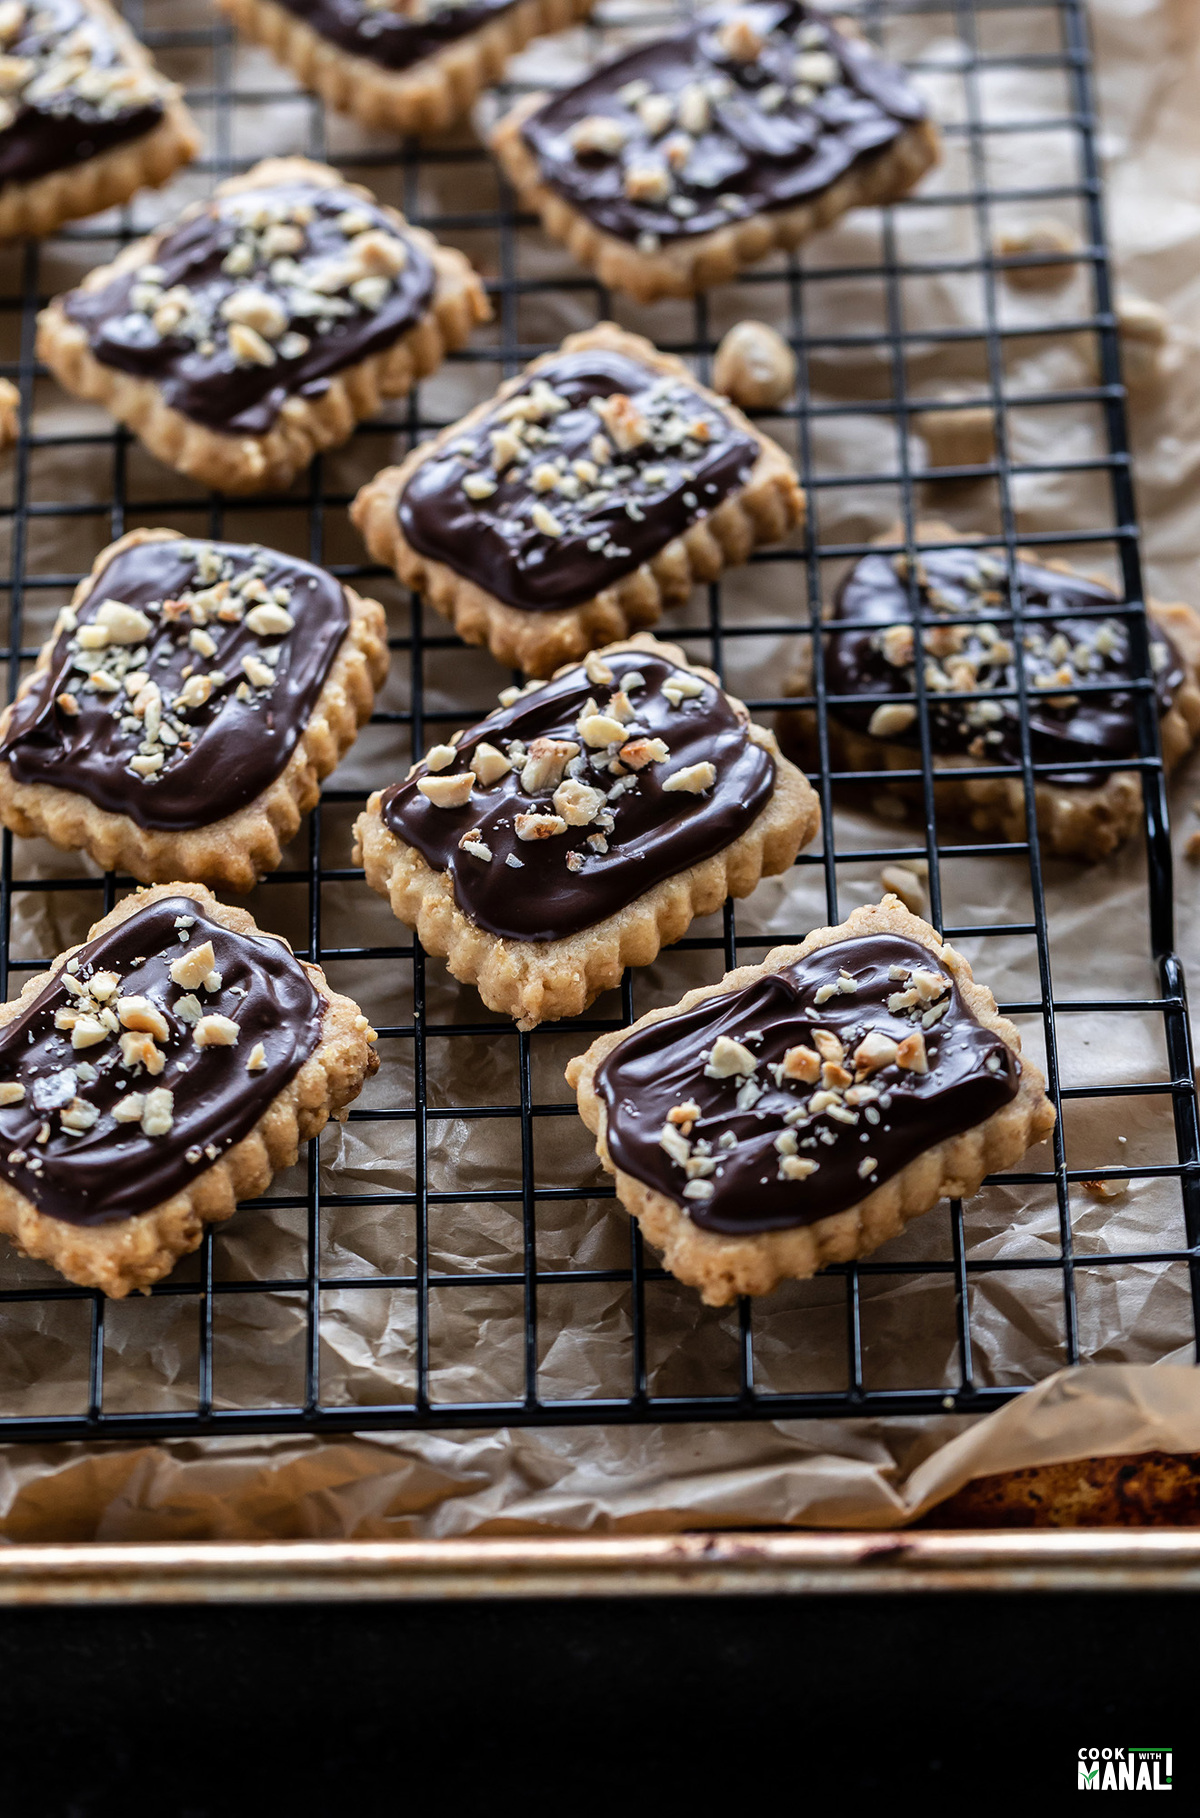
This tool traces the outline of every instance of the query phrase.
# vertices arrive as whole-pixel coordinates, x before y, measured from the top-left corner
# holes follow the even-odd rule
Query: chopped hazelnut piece
[[[211,941],[206,941],[195,948],[191,948],[170,963],[169,974],[172,982],[188,990],[192,990],[201,985],[215,965],[215,955]]]
[[[173,1094],[170,1089],[159,1087],[146,1093],[141,1122],[143,1133],[152,1137],[167,1134],[173,1126]]]
[[[618,119],[603,115],[589,115],[578,121],[573,127],[569,136],[572,150],[579,156],[593,156],[616,157],[623,148],[629,136],[627,126]]]
[[[68,691],[63,691],[56,698],[56,704],[61,711],[69,717],[77,716],[80,710],[76,697]]]
[[[195,1027],[192,1038],[198,1047],[214,1046],[231,1046],[236,1044],[240,1033],[238,1024],[231,1018],[216,1014],[210,1014],[202,1017]]]
[[[877,1160],[870,1156],[863,1156],[858,1165],[858,1173],[861,1178],[865,1179],[876,1172],[878,1165]]]
[[[530,512],[530,519],[535,528],[547,536],[556,537],[563,534],[563,525],[545,505],[535,501]]]
[[[624,190],[627,197],[634,202],[660,203],[666,200],[671,190],[671,178],[668,170],[664,164],[657,162],[647,162],[628,166],[624,178]]]
[[[678,708],[684,699],[695,698],[703,694],[705,684],[702,678],[679,671],[671,675],[663,685],[662,693],[672,706]]]
[[[437,744],[426,753],[425,762],[428,770],[432,772],[440,772],[453,763],[457,754],[454,746],[447,744]]]
[[[844,1045],[838,1036],[831,1031],[817,1029],[812,1032],[813,1043],[823,1060],[838,1063],[844,1062],[845,1057]]]
[[[18,1082],[2,1082],[0,1086],[0,1107],[10,1106],[22,1102],[25,1096],[25,1087]]]
[[[895,737],[907,730],[916,720],[917,710],[914,704],[888,702],[875,709],[867,727],[871,736],[879,738]]]
[[[62,1128],[74,1134],[81,1134],[93,1127],[98,1120],[99,1112],[96,1106],[81,1098],[77,1097],[59,1113]]]
[[[530,841],[552,838],[565,833],[567,829],[567,823],[558,814],[534,813],[521,813],[514,816],[514,827],[519,840]]]
[[[746,1046],[722,1034],[716,1041],[704,1070],[706,1077],[723,1078],[736,1076],[749,1077],[753,1075],[757,1066],[756,1058]]]
[[[663,792],[685,792],[693,794],[699,794],[712,787],[716,782],[717,774],[715,767],[710,761],[704,760],[673,773],[662,782]]]
[[[260,1040],[252,1048],[246,1062],[247,1071],[254,1071],[263,1070],[266,1065],[265,1046]]]
[[[149,1034],[132,1031],[128,1031],[120,1036],[120,1047],[124,1066],[132,1071],[143,1066],[152,1076],[161,1073],[165,1065],[165,1057]]]
[[[120,601],[107,599],[100,606],[95,616],[95,623],[103,628],[108,642],[125,646],[140,644],[153,630],[152,621],[140,610]]]
[[[288,327],[288,316],[279,301],[269,293],[252,286],[230,291],[220,305],[220,313],[228,322],[243,324],[268,341],[278,340]]]
[[[107,1039],[110,1033],[106,1026],[96,1018],[89,1015],[77,1015],[72,1026],[72,1047],[77,1050],[93,1046]]]
[[[632,739],[622,746],[618,755],[622,764],[635,771],[639,771],[653,762],[663,762],[670,755],[669,748],[660,737]]]
[[[895,1063],[898,1051],[897,1042],[881,1032],[871,1030],[862,1040],[854,1052],[853,1059],[856,1071],[866,1074]]]
[[[140,1093],[130,1093],[119,1100],[112,1106],[112,1116],[118,1123],[139,1122],[142,1118],[146,1097]]]
[[[168,1022],[157,1006],[144,996],[135,995],[118,998],[116,1009],[121,1024],[126,1028],[152,1035],[159,1042],[166,1042],[170,1034]]]
[[[765,44],[765,39],[755,28],[749,15],[739,11],[726,21],[717,32],[717,41],[724,55],[737,62],[753,62],[760,56]]]
[[[576,727],[585,743],[590,747],[598,749],[609,745],[622,743],[625,738],[625,728],[622,722],[607,714],[597,712],[581,716],[576,723]]]
[[[782,403],[795,388],[797,369],[795,356],[789,345],[777,331],[758,321],[745,320],[729,330],[720,343],[713,365],[713,387],[744,409],[771,409]]]
[[[599,791],[574,779],[568,779],[559,785],[553,796],[553,804],[555,809],[569,825],[582,826],[590,824],[597,816],[606,801],[605,796]]]
[[[809,1177],[818,1170],[819,1163],[810,1158],[796,1155],[783,1155],[779,1168],[779,1174],[786,1179],[802,1180]]]
[[[902,1040],[897,1047],[895,1061],[899,1068],[921,1074],[928,1073],[928,1061],[923,1033],[916,1031]]]
[[[589,681],[596,686],[610,686],[614,680],[614,673],[595,651],[587,653],[584,664],[585,673]]]
[[[1108,1200],[1121,1197],[1128,1191],[1128,1181],[1103,1178],[1090,1178],[1081,1183],[1086,1191],[1100,1200]]]
[[[228,339],[235,359],[239,364],[271,366],[277,361],[275,351],[263,337],[253,329],[243,324],[234,322],[230,325]]]
[[[911,984],[917,991],[922,1001],[928,1002],[940,996],[942,992],[949,988],[950,980],[940,973],[917,968],[911,975]]]
[[[284,635],[294,628],[295,620],[286,608],[276,603],[264,603],[254,607],[246,616],[246,624],[257,636],[268,637]]]
[[[521,772],[521,787],[528,794],[537,794],[554,789],[561,782],[568,764],[579,753],[579,746],[573,741],[540,737],[533,740]]]
[[[646,423],[629,397],[622,393],[614,393],[607,397],[594,399],[593,408],[604,423],[610,437],[618,450],[628,452],[646,440],[649,432]]]
[[[821,1063],[819,1054],[803,1044],[787,1049],[781,1063],[782,1072],[785,1077],[811,1084],[815,1083],[820,1073]]]
[[[416,786],[418,791],[435,806],[448,809],[461,807],[469,801],[476,777],[472,771],[449,775],[438,775],[419,778]]]
[[[247,680],[256,688],[273,686],[277,678],[274,670],[253,654],[246,653],[242,659],[242,667]]]
[[[499,749],[487,742],[483,742],[476,747],[471,760],[472,766],[478,782],[486,787],[496,782],[513,768],[512,763]]]

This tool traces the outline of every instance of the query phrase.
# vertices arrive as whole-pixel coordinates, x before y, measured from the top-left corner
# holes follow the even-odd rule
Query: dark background
[[[907,1793],[935,1812],[1074,1810],[1078,1747],[1134,1743],[1175,1747],[1175,1792],[1194,1808],[1196,1599],[1185,1594],[907,1595],[80,1609],[29,1609],[0,1612],[0,1810],[56,1818],[158,1813],[163,1818],[222,1818],[231,1813],[475,1814],[508,1811],[724,1814],[893,1809]]]

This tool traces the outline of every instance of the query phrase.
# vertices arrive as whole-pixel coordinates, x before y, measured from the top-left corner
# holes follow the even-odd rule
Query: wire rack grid
[[[726,676],[746,649],[775,650],[782,634],[811,640],[825,838],[798,863],[824,897],[815,915],[767,933],[734,904],[678,947],[711,977],[846,911],[846,884],[892,862],[926,864],[930,919],[972,950],[986,980],[989,951],[1025,944],[1030,989],[1003,1005],[1041,1046],[1060,1121],[1050,1153],[998,1184],[1011,1195],[1042,1194],[1053,1209],[1057,1239],[1020,1254],[988,1255],[958,1201],[948,1206],[944,1243],[831,1269],[821,1282],[824,1364],[808,1381],[783,1388],[758,1349],[764,1314],[747,1301],[720,1317],[721,1383],[664,1369],[654,1307],[668,1282],[586,1161],[571,1182],[539,1170],[541,1134],[576,1115],[540,1050],[560,1058],[646,1007],[635,976],[568,1031],[502,1029],[398,928],[374,944],[327,934],[329,891],[366,891],[333,829],[361,807],[366,790],[333,778],[285,868],[261,885],[251,905],[263,925],[285,927],[305,956],[379,983],[358,992],[382,1039],[411,1053],[411,1093],[354,1107],[347,1130],[405,1144],[410,1185],[362,1192],[323,1168],[316,1142],[301,1168],[206,1242],[139,1307],[191,1332],[192,1375],[163,1394],[116,1388],[128,1344],[113,1337],[125,1310],[6,1256],[0,1278],[0,1344],[45,1359],[55,1390],[38,1399],[36,1379],[0,1408],[0,1437],[29,1439],[697,1421],[987,1411],[1028,1385],[979,1353],[972,1306],[987,1278],[1052,1287],[1060,1335],[1054,1362],[1073,1363],[1090,1354],[1079,1316],[1081,1283],[1124,1269],[1181,1270],[1195,1338],[1200,1147],[1183,972],[1174,950],[1171,859],[1098,165],[1090,56],[1082,0],[911,0],[860,7],[861,24],[888,46],[895,30],[938,28],[937,52],[912,67],[960,84],[961,108],[945,125],[950,179],[872,217],[874,253],[831,264],[815,248],[746,275],[738,296],[780,299],[801,370],[796,404],[764,419],[770,431],[791,437],[811,507],[804,539],[755,558],[749,583],[772,581],[783,612],[732,611],[720,584],[667,631]],[[1017,687],[1024,730],[1019,767],[979,766],[973,775],[1020,775],[1027,803],[1025,840],[1006,845],[939,822],[920,671],[921,747],[909,774],[924,803],[916,830],[879,822],[844,846],[826,733],[830,704],[816,627],[833,573],[873,545],[837,501],[891,488],[911,556],[929,498],[984,497],[985,544],[1013,556],[1018,544],[1110,559],[1143,678],[1134,683],[1145,812],[1145,939],[1156,985],[1138,995],[1058,993],[1053,962],[1055,908],[1033,810],[1035,778],[1022,674]],[[232,502],[188,493],[151,464],[133,485],[138,452],[122,430],[44,427],[37,407],[47,384],[34,359],[35,312],[51,291],[47,248],[30,243],[14,257],[0,306],[9,337],[4,365],[22,390],[22,432],[11,482],[8,695],[37,651],[29,620],[79,578],[41,555],[47,533],[81,523],[104,542],[137,522],[200,523],[210,535],[235,534]],[[549,343],[527,332],[529,305],[548,292],[595,316],[621,315],[621,302],[565,263],[546,273],[536,233],[499,185],[495,207],[431,205],[423,176],[452,168],[466,186],[494,184],[486,154],[468,133],[451,142],[358,145],[347,162],[436,234],[471,247],[485,234],[495,330],[451,363],[510,374]],[[1007,319],[1002,265],[992,252],[999,217],[1057,207],[1075,211],[1089,306],[1055,325],[1057,334],[1091,338],[1098,365],[1092,382],[1025,391],[1011,382],[1011,354],[1046,328]],[[238,134],[241,116],[286,94],[305,122],[293,148],[338,161],[334,127],[313,98],[244,78],[226,24],[197,0],[172,16],[127,6],[131,21],[169,73],[184,73],[209,144],[191,179],[205,186],[255,161]],[[912,381],[918,357],[952,360],[969,342],[996,422],[995,458],[969,467],[920,468],[906,429],[928,398]],[[6,832],[0,874],[0,986],[47,963],[15,930],[73,895],[104,913],[131,880],[37,862]],[[473,1041],[507,1043],[518,1089],[502,1102],[452,1105],[467,1147],[515,1141],[514,1178],[438,1172],[444,1055]],[[437,619],[398,594],[392,664],[405,686],[372,726],[422,751],[428,730],[467,716],[428,676],[461,649]],[[323,1340],[331,1305],[402,1298],[411,1368],[403,1394],[331,1386]],[[292,541],[350,581],[386,585],[342,531],[351,490],[326,459],[285,498],[254,502],[254,535]],[[870,1328],[876,1291],[910,1279],[937,1282],[947,1295],[947,1365],[915,1382],[878,1377]],[[508,1296],[512,1375],[507,1393],[456,1395],[437,1351],[440,1296]],[[582,1395],[547,1385],[545,1297],[594,1289],[620,1300],[618,1356]],[[1080,1183],[1095,1176],[1169,1183],[1179,1219],[1159,1243],[1080,1248],[1075,1238]],[[1147,1080],[1063,1079],[1059,1044],[1065,1020],[1138,1018],[1158,1030],[1163,1063]],[[1145,1163],[1073,1165],[1068,1124],[1074,1103],[1139,1099],[1164,1107],[1167,1145]],[[261,1326],[263,1392],[230,1396],[222,1381],[221,1319],[246,1296],[287,1309],[294,1367],[287,1387],[272,1368],[270,1321]],[[520,1231],[509,1266],[440,1267],[433,1223],[448,1204],[510,1208]],[[1080,458],[1019,459],[1010,429],[1017,413],[1069,407],[1094,412],[1100,445]],[[331,1220],[382,1211],[409,1234],[369,1272],[326,1271],[324,1237]],[[1085,527],[1019,528],[1021,488],[1067,475],[1094,479],[1101,504]],[[261,1209],[294,1221],[293,1265],[272,1276],[222,1265],[228,1234]],[[1024,871],[1023,912],[957,918],[949,875],[965,859]],[[367,472],[449,419],[426,384],[382,424],[362,425],[355,439]],[[997,181],[995,147],[1050,131],[1072,146],[1072,180],[1035,186]],[[897,426],[895,464],[829,471],[822,438],[849,419]],[[978,285],[979,318],[967,327],[912,321],[908,285],[944,279]],[[675,308],[659,341],[707,373],[717,337],[717,299]],[[545,1218],[597,1207],[610,1224],[607,1253],[545,1256]],[[1060,84],[1061,106],[1004,118],[988,105],[992,76],[1025,72]],[[928,208],[959,211],[975,244],[940,254],[911,250],[906,226]],[[879,360],[877,395],[838,399],[826,384],[832,363],[868,350]],[[841,327],[822,300],[873,286],[882,322],[868,333]],[[118,222],[80,224],[60,237],[77,260],[136,231],[129,209]],[[83,452],[105,484],[81,500],[53,477],[64,448]],[[616,0],[586,30],[599,51],[630,19]],[[747,693],[758,718],[795,705],[778,684]],[[398,975],[408,981],[405,1017],[389,1022],[382,1012]],[[64,1344],[88,1360],[82,1375],[53,1367]],[[242,1323],[242,1378],[253,1361],[254,1320]],[[485,1351],[498,1323],[479,1317],[472,1342]],[[1038,617],[1011,595],[1014,629]],[[639,9],[639,30],[679,16]],[[703,1347],[717,1328],[689,1328]]]

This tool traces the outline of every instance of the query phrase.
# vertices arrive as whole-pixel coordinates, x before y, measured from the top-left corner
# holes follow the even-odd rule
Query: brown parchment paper
[[[1074,1245],[1083,1256],[1137,1250],[1147,1262],[1078,1270],[1080,1367],[1066,1371],[1058,1270],[973,1275],[971,1317],[976,1381],[1037,1386],[993,1416],[371,1437],[9,1447],[0,1456],[0,1530],[9,1540],[447,1535],[480,1532],[778,1523],[890,1527],[916,1517],[974,1475],[1102,1453],[1200,1450],[1200,1402],[1184,1267],[1155,1255],[1185,1243],[1176,1183],[1146,1178],[1114,1202],[1072,1198]],[[1150,588],[1160,597],[1200,600],[1200,336],[1200,128],[1193,108],[1200,60],[1200,0],[1095,0],[1110,228],[1123,282],[1169,311],[1162,381],[1135,401],[1134,432]],[[469,1281],[474,1273],[521,1267],[520,1206],[499,1200],[432,1208],[431,1266],[467,1280],[432,1297],[433,1394],[447,1400],[508,1397],[522,1390],[521,1292]],[[430,1043],[430,1186],[440,1191],[512,1188],[520,1183],[519,1126],[455,1118],[456,1105],[517,1102],[512,1032],[431,963],[429,1017],[484,1026],[484,1034]],[[1086,271],[1054,293],[997,288],[998,319],[1036,330],[1005,345],[1009,439],[1018,461],[1086,462],[1102,453],[1102,426],[1093,406],[1038,405],[1038,394],[1089,383],[1094,352],[1070,324],[1092,308]],[[1046,867],[1055,995],[1152,996],[1144,857],[1135,843],[1103,867]],[[868,1387],[900,1388],[958,1380],[951,1277],[921,1275],[922,1264],[952,1255],[944,1207],[887,1248],[914,1272],[865,1280],[862,1321]],[[321,1296],[321,1392],[331,1405],[389,1402],[412,1394],[415,1321],[411,1294],[331,1288]],[[105,1336],[106,1409],[139,1411],[194,1406],[197,1309],[189,1298],[155,1297],[109,1308]],[[218,1407],[294,1403],[303,1377],[303,1299],[267,1291],[218,1296],[213,1367]],[[627,1389],[629,1316],[624,1285],[564,1285],[539,1293],[541,1392],[585,1399]],[[76,1302],[9,1303],[0,1322],[0,1406],[15,1414],[77,1411],[86,1391],[88,1307]],[[1035,133],[983,135],[979,143],[994,188],[1075,182],[1075,141],[1053,125],[1073,104],[1059,71],[985,70],[974,95],[982,120],[1046,122]],[[852,406],[888,399],[897,375],[875,345],[821,351],[811,366],[815,396],[853,408],[814,424],[814,462],[827,476],[895,473],[900,450],[892,417]],[[757,1382],[770,1390],[844,1387],[844,1288],[821,1280],[784,1289],[754,1310]],[[651,1387],[662,1393],[727,1391],[736,1384],[737,1322],[671,1281],[647,1288]],[[1155,1016],[1061,1016],[1057,1033],[1064,1085],[1168,1077]],[[1071,1101],[1064,1130],[1071,1168],[1173,1160],[1169,1100]],[[240,154],[312,149],[312,108],[263,52],[238,51],[238,84],[268,98],[203,124]],[[361,1193],[414,1187],[411,1124],[379,1121],[334,1127],[319,1147],[322,1190]],[[320,1264],[324,1278],[398,1273],[413,1263],[411,1213],[368,1206],[325,1211]],[[965,1209],[971,1259],[1053,1258],[1061,1237],[1052,1194],[989,1188]],[[629,1250],[624,1215],[603,1198],[538,1203],[538,1265],[545,1270],[625,1266]],[[304,1273],[304,1211],[285,1207],[238,1215],[216,1238],[216,1273],[247,1286]],[[959,859],[942,867],[946,918],[959,925],[1029,919],[1028,877],[1022,859]],[[1022,527],[1085,530],[1112,521],[1104,475],[1088,471],[1017,477],[1013,498]],[[894,21],[892,48],[936,65],[921,79],[941,119],[967,121],[971,99],[950,12]],[[906,328],[984,327],[987,305],[977,277],[950,272],[906,278],[900,300]],[[801,867],[738,908],[739,932],[792,938],[827,918],[818,871]],[[48,954],[83,935],[99,894],[17,893],[13,953]],[[898,511],[895,482],[824,489],[814,502],[823,544],[882,532]],[[904,379],[915,398],[983,390],[988,370],[982,338],[947,349],[910,342]],[[500,678],[483,653],[433,652],[426,661],[426,706],[462,709],[464,723],[489,704]],[[948,204],[901,215],[902,253],[912,261],[973,256],[983,228],[974,211]],[[29,476],[31,498],[108,500],[112,457],[78,448],[38,451]],[[404,935],[361,885],[331,884],[321,900],[325,945],[396,944]],[[808,333],[882,330],[889,302],[879,282],[810,286]],[[536,1122],[538,1185],[600,1184],[586,1131],[570,1115]],[[29,552],[34,573],[78,571],[109,536],[104,515],[34,523]],[[1039,996],[1034,942],[1016,937],[957,941],[1002,1000]],[[729,582],[727,612],[760,623],[795,619],[795,570],[765,566]],[[331,968],[379,1025],[411,1020],[409,966]],[[444,164],[421,172],[421,207],[461,212],[493,206],[495,181],[485,166]],[[204,530],[204,516],[151,508],[188,490],[134,448],[127,456],[131,519]],[[783,631],[726,645],[730,686],[771,696],[795,646]],[[521,298],[521,339],[551,341],[591,320],[587,293],[568,289]],[[399,729],[371,727],[338,774],[339,785],[374,788],[409,760]],[[637,1013],[719,972],[713,954],[667,954],[635,981]],[[981,50],[1046,49],[1058,25],[1051,12],[980,13]],[[725,287],[708,300],[714,333],[749,314],[786,322],[787,284]],[[835,268],[879,261],[879,222],[863,213],[822,236],[810,256]],[[487,364],[449,367],[424,390],[429,411],[452,416],[491,391],[499,372]],[[399,446],[385,428],[326,459],[327,488],[349,493]],[[966,529],[996,527],[994,487],[926,487],[928,507]],[[302,515],[232,507],[225,530],[304,550]],[[390,1041],[363,1105],[412,1104],[411,1046]],[[668,344],[693,332],[689,307],[616,303],[618,319]],[[535,1100],[566,1102],[560,1070],[579,1043],[568,1034],[534,1041]],[[260,919],[303,942],[303,892],[274,887],[247,900]],[[44,384],[36,400],[39,431],[102,429],[103,420]],[[526,52],[520,73],[559,80],[588,53],[582,33]],[[1200,964],[1195,870],[1179,859],[1179,947],[1192,970]],[[42,253],[43,290],[74,281],[100,253],[58,242]],[[532,230],[520,237],[521,276],[572,276],[571,261]],[[839,867],[839,914],[880,894],[877,863]],[[926,192],[949,195],[966,186],[970,138],[956,134]],[[1068,203],[996,205],[987,231],[1048,215],[1084,229]],[[18,841],[21,875],[80,876],[81,861]],[[839,807],[838,852],[880,844],[879,820]],[[206,187],[195,173],[135,208],[148,225]],[[1200,763],[1172,784],[1178,846],[1191,830]],[[349,857],[349,813],[325,808],[326,863]],[[361,559],[343,513],[328,514],[327,559]],[[167,0],[146,10],[154,24],[195,24],[203,0]],[[327,146],[342,159],[380,143],[331,118]],[[25,643],[38,640],[59,598],[42,591],[28,598]],[[496,270],[496,242],[475,229],[456,236],[486,272]],[[6,1252],[0,1280],[36,1287],[47,1274]],[[184,51],[169,73],[202,87],[212,73]],[[389,200],[405,201],[393,174],[362,170]],[[1023,1018],[1023,1039],[1041,1057],[1041,1019]],[[407,675],[396,674],[383,704],[404,705]],[[407,622],[398,594],[383,590],[398,630]],[[904,452],[918,472],[928,453],[914,436]],[[667,623],[703,625],[699,602]],[[1105,566],[1104,547],[1079,550],[1089,568]],[[276,1192],[302,1191],[299,1169]]]

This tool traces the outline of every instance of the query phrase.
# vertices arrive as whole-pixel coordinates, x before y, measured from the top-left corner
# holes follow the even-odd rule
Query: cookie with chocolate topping
[[[200,151],[200,139],[177,86],[165,79],[123,20],[105,0],[0,0],[0,238],[49,235],[65,222],[126,202],[141,188],[161,185]]]
[[[671,1271],[716,1307],[869,1253],[943,1198],[968,1198],[992,1171],[1011,1167],[1053,1128],[1055,1117],[1040,1069],[1022,1056],[1019,1035],[961,955],[891,895],[857,910],[842,924],[813,931],[800,945],[774,949],[761,965],[745,967],[596,1041],[567,1067],[567,1078],[619,1197]]]
[[[694,917],[711,913],[730,896],[748,896],[763,876],[784,872],[819,829],[819,802],[805,779],[710,670],[690,664],[679,649],[642,634],[563,668],[550,680],[504,691],[499,709],[448,744],[434,746],[401,783],[372,795],[356,826],[357,853],[368,882],[459,980],[475,985],[487,1006],[513,1016],[524,1030],[546,1020],[580,1014],[601,991],[617,985],[626,966],[651,964],[662,946],[681,938]]]
[[[439,132],[463,117],[481,92],[501,77],[507,60],[537,36],[563,30],[589,14],[596,0],[217,0],[244,36],[263,44],[305,85],[332,107],[352,115],[364,125],[405,134]]]
[[[320,967],[297,959],[284,939],[260,932],[249,913],[220,904],[203,886],[178,883],[140,891],[125,899],[0,1010],[0,1227],[25,1254],[50,1263],[70,1280],[117,1298],[155,1283],[201,1242],[205,1224],[229,1218],[239,1199],[257,1196],[329,1119],[355,1098],[377,1065],[373,1031],[355,1003],[331,990]]]
[[[246,888],[281,862],[282,850],[370,714],[388,666],[384,610],[311,563],[258,546],[190,539],[170,530],[136,530],[105,549],[59,618],[14,703],[0,715],[0,821],[22,836],[44,835],[64,849],[84,848],[104,869],[126,870],[146,883],[182,877]]]
[[[684,363],[609,322],[566,338],[557,351],[537,358],[491,399],[364,486],[350,511],[372,554],[443,613],[467,642],[487,645],[499,662],[541,677],[596,646],[656,622],[665,606],[684,602],[696,582],[708,582],[804,522],[804,496],[789,458],[734,407],[699,384]]]
[[[916,525],[917,565],[910,587],[907,555],[881,552],[862,557],[844,577],[830,608],[825,657],[830,757],[837,771],[919,770],[921,761],[915,682],[914,603],[922,625],[920,638],[938,812],[968,821],[975,831],[1017,841],[1027,838],[1025,793],[1021,774],[987,774],[1022,763],[1022,736],[1017,692],[1018,658],[1024,673],[1040,842],[1049,853],[1091,861],[1105,858],[1142,823],[1142,788],[1137,772],[1118,768],[1140,752],[1134,682],[1138,672],[1127,618],[1113,613],[1120,601],[1105,581],[1032,551],[1020,551],[1012,576],[1004,553],[959,542],[953,526],[928,520]],[[1172,768],[1200,738],[1200,617],[1191,606],[1148,603],[1152,679],[1164,762]],[[781,736],[806,759],[816,760],[815,715],[803,710],[783,717]],[[811,651],[807,648],[785,691],[811,694]],[[894,798],[920,804],[920,778],[887,785]],[[1014,587],[1024,624],[1018,628],[1012,611]],[[881,542],[904,542],[899,524]]]
[[[102,403],[168,465],[210,486],[238,494],[284,488],[318,451],[343,443],[358,422],[426,376],[490,314],[481,285],[466,259],[330,168],[302,158],[269,159],[219,186],[210,202],[192,205],[177,222],[132,245],[40,314],[37,350],[68,391]]]
[[[890,202],[906,194],[937,159],[940,142],[921,99],[898,67],[879,57],[849,21],[837,23],[793,0],[761,0],[753,5],[712,7],[679,32],[628,51],[561,93],[526,96],[495,126],[491,143],[523,206],[539,214],[547,231],[604,282],[644,301],[687,295],[729,280],[774,250],[792,248],[852,207]]]

